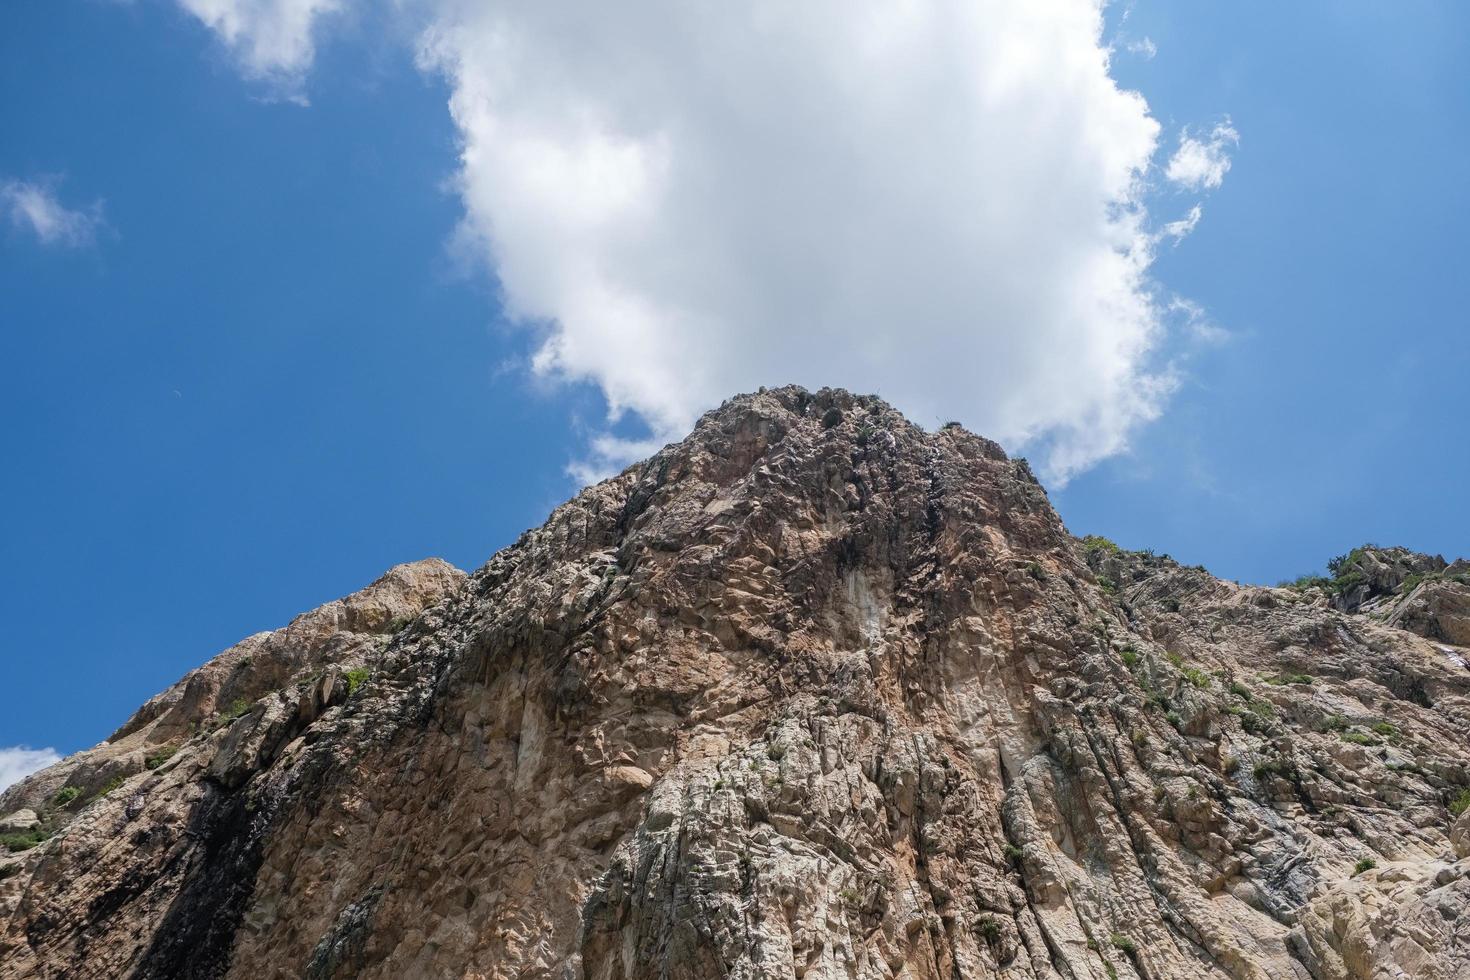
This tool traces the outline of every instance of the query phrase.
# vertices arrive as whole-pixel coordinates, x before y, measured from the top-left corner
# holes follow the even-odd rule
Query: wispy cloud
[[[0,204],[12,224],[33,234],[42,245],[65,247],[82,247],[94,243],[99,230],[106,226],[102,214],[102,203],[98,201],[85,208],[69,208],[61,203],[56,194],[56,179],[39,180],[0,180]]]
[[[1168,180],[1190,190],[1212,189],[1220,186],[1231,165],[1229,150],[1239,143],[1239,135],[1228,119],[1216,125],[1208,135],[1202,138],[1192,136],[1187,127],[1182,131],[1179,146],[1169,161],[1165,173]]]
[[[24,746],[0,747],[0,790],[7,788],[30,774],[53,764],[61,759],[60,755],[52,748],[34,749]]]
[[[1145,36],[1139,39],[1130,41],[1125,44],[1125,50],[1146,60],[1152,60],[1157,55],[1157,47],[1150,37]]]
[[[1184,217],[1164,224],[1160,230],[1159,240],[1171,240],[1176,246],[1196,228],[1202,216],[1202,206],[1196,203]]]

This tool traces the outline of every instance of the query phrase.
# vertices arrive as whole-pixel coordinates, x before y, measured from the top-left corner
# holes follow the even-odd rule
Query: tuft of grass
[[[1371,735],[1362,732],[1354,731],[1346,731],[1341,733],[1339,737],[1345,742],[1365,746],[1375,746],[1380,744],[1379,740]]]
[[[1372,858],[1363,858],[1356,863],[1353,870],[1352,875],[1355,876],[1372,869],[1376,867],[1376,860]]]
[[[1114,580],[1107,576],[1099,575],[1097,579],[1098,586],[1103,593],[1110,596],[1115,596],[1120,589]]]
[[[355,692],[369,677],[371,672],[366,668],[355,668],[347,671],[345,675],[348,685],[348,691],[349,695]]]
[[[1377,734],[1386,738],[1395,738],[1398,734],[1398,730],[1395,725],[1386,721],[1380,721],[1372,726],[1372,731]]]
[[[58,808],[66,806],[78,798],[81,794],[81,789],[75,786],[69,785],[59,790],[53,798],[52,803]]]
[[[1300,684],[1311,684],[1314,679],[1311,675],[1292,673],[1285,673],[1273,678],[1267,678],[1266,683],[1276,686],[1282,686]]]
[[[1173,652],[1166,652],[1166,657],[1171,665],[1178,669],[1183,669],[1185,661],[1183,657],[1177,653]]]
[[[0,867],[0,882],[21,873],[21,865],[18,863],[12,863]]]
[[[1170,710],[1165,714],[1165,719],[1176,729],[1182,728],[1183,724],[1182,718],[1178,712],[1174,710]]]
[[[1319,724],[1319,730],[1326,732],[1329,731],[1342,731],[1348,728],[1348,724],[1347,720],[1343,715],[1334,713],[1326,715]]]
[[[1131,960],[1136,959],[1137,955],[1137,947],[1134,941],[1130,938],[1119,933],[1113,933],[1110,938],[1111,945],[1121,952]]]
[[[1129,669],[1135,668],[1140,661],[1140,655],[1133,647],[1125,647],[1120,653],[1121,659]]]
[[[1250,688],[1237,681],[1233,681],[1229,686],[1230,693],[1248,701],[1252,700],[1254,696]]]
[[[1006,857],[1010,862],[1019,864],[1022,860],[1024,856],[1024,852],[1023,848],[1011,842],[1007,842],[1004,847],[1004,852]]]
[[[1001,932],[999,924],[995,918],[987,915],[980,918],[977,924],[979,931],[987,943],[993,944],[998,941]]]

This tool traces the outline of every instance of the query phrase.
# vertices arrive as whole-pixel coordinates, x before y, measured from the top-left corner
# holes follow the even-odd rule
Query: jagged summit
[[[1024,462],[957,426],[926,433],[876,398],[787,387],[737,397],[702,418],[689,437],[572,499],[469,577],[436,563],[402,566],[365,591],[230,650],[147,705],[104,746],[38,774],[0,797],[0,813],[26,809],[35,845],[0,860],[0,977],[992,977],[1462,977],[1470,948],[1470,774],[1470,676],[1462,649],[1332,605],[1331,590],[1241,587],[1168,561],[1070,537]]]

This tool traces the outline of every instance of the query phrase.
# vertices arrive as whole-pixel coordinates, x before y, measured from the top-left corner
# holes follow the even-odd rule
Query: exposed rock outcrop
[[[1324,591],[1241,587],[1167,560],[1069,536],[1024,462],[956,426],[925,434],[875,398],[785,388],[737,398],[704,417],[687,440],[580,494],[467,579],[443,565],[404,566],[358,595],[239,645],[143,707],[107,744],[38,774],[0,797],[0,812],[36,807],[56,835],[7,858],[0,888],[0,977],[809,977],[1466,978],[1470,955],[1470,863],[1454,813],[1470,784],[1470,652],[1334,606]]]

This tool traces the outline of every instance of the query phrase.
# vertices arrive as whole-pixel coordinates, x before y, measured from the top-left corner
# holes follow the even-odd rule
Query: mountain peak
[[[1320,587],[1257,589],[1067,532],[1025,462],[955,425],[928,433],[873,396],[784,386],[735,397],[703,417],[688,438],[576,496],[469,577],[441,564],[402,565],[367,589],[234,647],[145,706],[111,741],[38,774],[0,797],[0,812],[32,811],[0,869],[0,976],[150,976],[1029,977],[1363,977],[1408,971],[1449,976],[1470,956],[1470,940],[1444,925],[1470,909],[1470,751],[1459,736],[1470,700],[1465,650],[1335,606]]]

